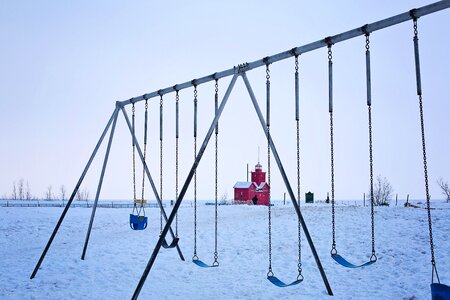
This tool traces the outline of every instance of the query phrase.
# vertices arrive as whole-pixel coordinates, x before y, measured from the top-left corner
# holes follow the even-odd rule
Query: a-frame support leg
[[[102,169],[96,193],[94,204],[93,204],[91,216],[86,236],[82,254],[81,259],[84,260],[86,253],[92,227],[95,216],[98,200],[102,186],[104,176],[107,164],[112,143],[116,125],[119,110],[119,106],[116,106],[114,117],[109,139],[106,151]]]
[[[112,123],[117,111],[117,107],[112,114],[99,140],[92,153],[90,158],[87,163],[68,201],[54,229],[36,265],[30,278],[33,279],[38,271],[52,243],[66,215],[72,203],[79,188],[82,183],[87,172],[92,162],[96,155],[99,148],[102,143],[104,138]]]
[[[261,124],[266,136],[269,141],[272,151],[282,177],[292,201],[294,207],[300,221],[312,253],[313,255],[329,295],[333,295],[333,293],[318,255],[311,237],[298,205],[294,194],[285,172],[285,171],[275,146],[269,132],[267,131],[264,118],[260,109],[256,98],[254,94],[249,81],[245,73],[241,74],[257,114]]]
[[[166,222],[167,224],[168,220],[168,219],[161,200],[156,187],[154,183],[151,175],[148,169],[148,167],[144,160],[143,154],[141,150],[140,146],[134,133],[133,132],[131,123],[125,110],[122,106],[121,108],[122,112],[127,124],[133,139],[134,139],[135,145],[145,170],[148,179],[151,186],[156,199],[159,205],[162,215]],[[180,248],[178,244],[177,244],[176,248],[181,260],[183,261],[185,260]],[[173,240],[174,238],[175,240],[175,235],[171,227],[169,227],[169,230]]]

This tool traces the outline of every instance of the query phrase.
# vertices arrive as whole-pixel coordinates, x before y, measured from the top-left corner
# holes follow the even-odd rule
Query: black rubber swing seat
[[[177,237],[175,238],[174,238],[172,242],[170,243],[172,244],[168,244],[165,239],[163,240],[162,247],[166,249],[175,248],[178,244],[179,238]]]
[[[267,279],[273,284],[278,287],[287,287],[296,285],[302,282],[303,280],[303,278],[299,279],[296,280],[288,284],[287,284],[283,282],[275,276],[267,276]]]
[[[433,283],[429,286],[431,286],[432,300],[449,300],[450,298],[450,286],[438,283]]]
[[[341,256],[342,255],[336,254],[332,254],[331,257],[339,264],[345,267],[350,268],[358,268],[370,265],[376,262],[376,260],[371,260],[367,262],[360,265],[356,265],[351,263]]]

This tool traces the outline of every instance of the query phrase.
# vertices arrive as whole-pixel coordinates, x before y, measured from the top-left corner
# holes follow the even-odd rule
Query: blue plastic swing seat
[[[296,285],[302,282],[304,280],[302,279],[298,279],[288,284],[287,284],[283,282],[275,276],[268,276],[267,278],[270,282],[276,286],[281,287],[287,287]]]
[[[345,267],[350,268],[357,268],[367,266],[372,264],[377,260],[372,260],[367,262],[360,265],[356,265],[351,263],[344,258],[338,254],[332,254],[331,257],[339,264]]]
[[[207,268],[214,267],[218,267],[219,265],[218,263],[216,264],[209,265],[198,259],[193,259],[192,262],[198,266],[200,267]]]
[[[450,287],[446,285],[438,283],[433,283],[429,286],[431,286],[432,300],[449,300],[450,298]]]
[[[144,216],[134,215],[135,214],[130,214],[130,228],[134,230],[144,230],[147,226],[147,224],[148,218]]]

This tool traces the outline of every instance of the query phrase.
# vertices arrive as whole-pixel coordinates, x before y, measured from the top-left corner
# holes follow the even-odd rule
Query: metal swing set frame
[[[250,70],[268,65],[292,57],[297,57],[301,54],[330,46],[359,36],[363,36],[413,19],[416,25],[417,18],[450,8],[450,0],[443,0],[388,18],[301,46],[252,62],[241,64],[236,67],[170,87],[162,89],[123,101],[117,101],[114,110],[101,135],[73,191],[30,277],[31,279],[35,277],[63,221],[88,170],[108,132],[110,133],[90,219],[82,254],[81,259],[85,258],[99,197],[101,190],[118,117],[121,111],[135,145],[146,175],[159,206],[162,216],[166,222],[131,299],[137,299],[152,267],[169,233],[174,241],[176,237],[171,227],[176,215],[194,175],[236,82],[238,78],[242,78],[260,122],[292,202],[294,208],[312,253],[328,294],[334,295],[312,240],[293,191],[276,148],[266,124],[270,115],[268,110],[265,120],[246,74]],[[169,216],[166,213],[151,174],[145,162],[141,148],[135,135],[129,118],[125,108],[128,105],[147,100],[184,89],[203,84],[212,81],[216,81],[227,76],[232,76],[231,80],[213,119],[199,151],[196,156],[192,166]],[[416,70],[418,93],[421,100],[420,75],[420,69],[418,65],[418,47],[415,39]],[[185,260],[178,244],[177,243],[176,248],[181,260]],[[431,225],[430,221],[430,235],[432,254],[434,254],[432,240]],[[433,255],[432,259],[433,275],[434,280],[435,264]],[[429,203],[428,189],[427,198]]]

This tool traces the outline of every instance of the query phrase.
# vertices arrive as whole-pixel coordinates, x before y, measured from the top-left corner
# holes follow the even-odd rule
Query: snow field
[[[302,212],[334,294],[333,298],[328,296],[306,240],[302,232],[302,263],[304,282],[294,287],[284,288],[273,287],[266,279],[268,264],[267,207],[241,205],[241,206],[219,206],[219,268],[198,268],[190,262],[193,252],[193,207],[180,207],[179,222],[180,247],[187,261],[181,262],[175,249],[162,249],[140,294],[140,299],[375,299],[430,299],[431,268],[426,210],[400,207],[379,207],[375,208],[377,262],[371,266],[358,269],[348,269],[336,264],[329,255],[331,244],[331,222],[330,207],[326,205],[302,206]],[[149,224],[145,231],[132,231],[128,224],[130,209],[98,209],[85,262],[80,259],[91,210],[83,208],[70,209],[35,279],[29,278],[63,208],[0,208],[0,299],[127,299],[131,297],[156,243],[160,229],[158,209],[147,209]],[[336,237],[338,253],[354,263],[365,262],[371,255],[370,224],[370,207],[338,206],[336,210]],[[273,207],[272,222],[272,262],[274,274],[284,281],[293,281],[297,275],[297,218],[291,205]],[[450,283],[450,242],[446,237],[450,231],[450,206],[445,204],[432,211],[437,266],[442,283]],[[199,205],[198,211],[197,251],[200,259],[212,264],[214,248],[214,206]]]

